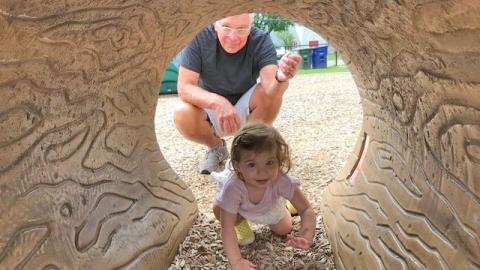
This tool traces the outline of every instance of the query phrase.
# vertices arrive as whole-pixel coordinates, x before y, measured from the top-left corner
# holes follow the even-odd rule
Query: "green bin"
[[[178,70],[177,66],[172,62],[171,62],[165,71],[162,80],[160,88],[160,94],[173,94],[177,93],[177,88]]]
[[[306,48],[304,49],[300,49],[297,51],[298,53],[302,58],[301,68],[304,69],[311,69],[312,65],[312,61],[311,63],[312,57],[312,49],[310,48]]]

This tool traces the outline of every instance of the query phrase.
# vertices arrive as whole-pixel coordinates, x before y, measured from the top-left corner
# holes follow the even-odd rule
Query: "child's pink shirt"
[[[226,167],[225,170],[219,173],[214,172],[211,174],[212,178],[218,182],[217,191],[215,197],[215,203],[227,212],[234,214],[239,214],[249,220],[255,220],[261,215],[265,214],[278,206],[280,199],[284,198],[288,200],[292,199],[294,193],[295,187],[300,186],[300,182],[297,178],[284,174],[279,175],[270,186],[268,186],[264,193],[262,200],[257,205],[249,201],[247,189],[244,182],[231,170]],[[285,208],[284,202],[281,207]]]

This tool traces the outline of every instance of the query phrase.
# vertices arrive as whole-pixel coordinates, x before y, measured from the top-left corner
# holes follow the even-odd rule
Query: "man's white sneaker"
[[[207,152],[204,158],[200,163],[200,173],[203,174],[209,174],[214,171],[216,171],[222,162],[226,160],[229,156],[225,141],[223,139],[223,146],[213,147],[215,148],[210,148]]]

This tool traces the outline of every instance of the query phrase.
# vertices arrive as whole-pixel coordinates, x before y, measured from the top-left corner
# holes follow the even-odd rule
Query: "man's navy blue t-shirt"
[[[200,32],[181,53],[180,64],[184,67],[200,74],[198,85],[202,88],[225,97],[234,105],[244,93],[257,83],[260,70],[265,66],[272,64],[277,64],[276,55],[276,51],[270,36],[266,33],[252,26],[252,28],[245,46],[238,53],[231,54],[225,51],[218,40],[217,35],[212,24]]]

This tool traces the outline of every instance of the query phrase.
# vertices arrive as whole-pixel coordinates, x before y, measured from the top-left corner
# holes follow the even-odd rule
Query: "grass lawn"
[[[339,72],[350,72],[348,68],[345,66],[332,66],[327,68],[309,69],[300,69],[296,72],[300,75],[311,74],[330,73]]]

